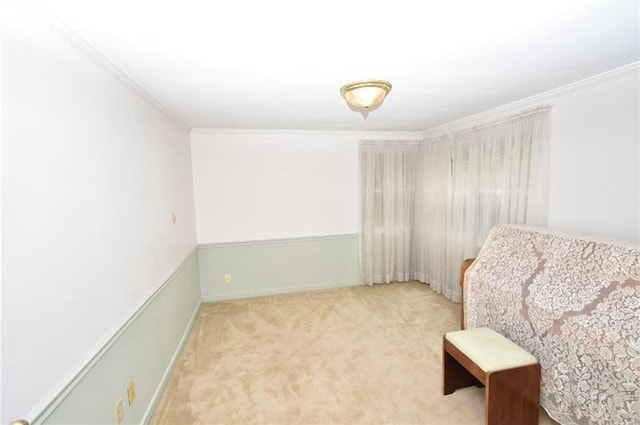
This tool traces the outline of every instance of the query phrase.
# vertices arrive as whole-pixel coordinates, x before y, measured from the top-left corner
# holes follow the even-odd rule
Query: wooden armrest
[[[461,306],[461,329],[465,329],[464,320],[464,277],[467,270],[475,260],[475,258],[468,258],[463,261],[461,265],[461,271],[460,275],[459,282],[461,286],[462,295]]]
[[[461,265],[461,271],[460,275],[459,282],[462,287],[464,286],[464,277],[465,273],[467,270],[475,260],[475,258],[468,258],[463,261]]]

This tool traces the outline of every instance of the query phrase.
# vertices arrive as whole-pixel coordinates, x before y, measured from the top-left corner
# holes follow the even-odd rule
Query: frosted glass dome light
[[[369,80],[367,81],[360,81],[351,83],[346,85],[341,88],[340,92],[347,102],[348,106],[355,111],[360,112],[363,116],[365,120],[369,112],[376,109],[380,106],[393,86],[388,82],[380,80]]]

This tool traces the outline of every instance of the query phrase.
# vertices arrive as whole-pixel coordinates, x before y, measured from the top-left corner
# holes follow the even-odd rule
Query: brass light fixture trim
[[[341,95],[345,98],[349,107],[355,111],[360,112],[363,116],[365,120],[369,112],[376,109],[380,106],[393,86],[389,82],[382,80],[367,80],[365,81],[357,81],[344,85],[340,90]]]

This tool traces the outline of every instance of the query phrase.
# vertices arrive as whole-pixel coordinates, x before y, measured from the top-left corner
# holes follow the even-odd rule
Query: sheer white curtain
[[[447,285],[448,277],[445,260],[447,251],[448,205],[450,194],[451,172],[450,144],[439,142],[421,144],[418,151],[417,167],[415,188],[416,190],[414,214],[413,269],[412,279],[429,283],[432,289],[450,298],[454,297]]]
[[[436,291],[457,302],[462,298],[458,281],[459,265],[464,258],[476,256],[493,225],[503,223],[546,225],[548,182],[548,108],[538,108],[501,121],[449,134],[414,145],[361,143],[361,181],[362,205],[361,254],[363,281],[368,284],[415,279],[429,284]]]
[[[362,142],[360,146],[361,222],[361,271],[363,283],[368,284],[410,280],[411,271],[411,248],[413,217],[413,206],[417,143],[405,142]]]
[[[451,179],[449,183],[449,196],[447,208],[447,239],[440,252],[446,252],[445,257],[446,282],[441,290],[444,295],[456,302],[460,301],[459,268],[462,259],[477,256],[491,228],[500,223],[546,225],[548,184],[548,109],[526,113],[514,118],[447,136],[443,141],[450,146]],[[426,235],[425,243],[433,236]],[[432,143],[443,143],[442,139]],[[420,217],[420,212],[416,212],[416,217]]]

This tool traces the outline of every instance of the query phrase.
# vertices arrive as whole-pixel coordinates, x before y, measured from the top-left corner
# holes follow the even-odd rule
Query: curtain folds
[[[447,281],[446,264],[448,218],[448,204],[450,196],[450,146],[446,143],[426,143],[419,146],[417,159],[418,169],[416,175],[416,190],[414,231],[412,271],[412,279],[429,283],[432,289],[452,299],[453,295],[446,285]]]
[[[365,143],[360,146],[361,192],[361,266],[363,282],[370,285],[374,283],[388,283],[392,281],[406,281],[410,279],[412,230],[413,220],[413,207],[417,143],[391,143],[387,144],[373,143]]]
[[[461,294],[458,282],[459,265],[463,259],[476,256],[493,225],[501,223],[545,225],[548,187],[548,107],[499,122],[443,136],[420,143],[360,143],[361,186],[361,265],[363,282],[369,284],[413,280],[429,283],[432,289],[459,303]]]

